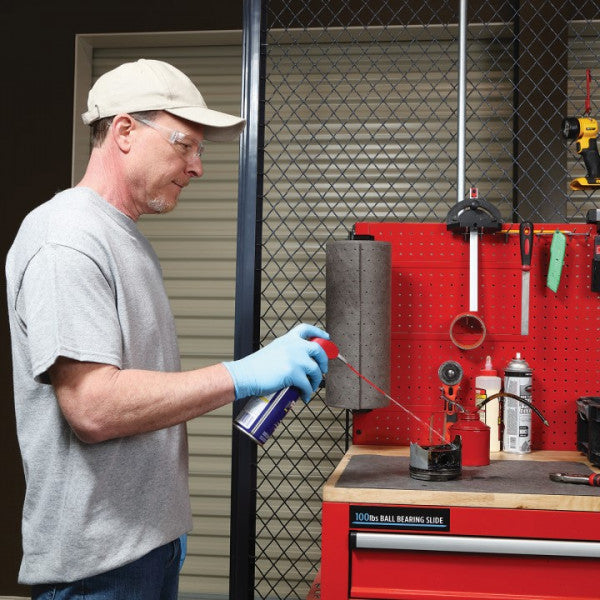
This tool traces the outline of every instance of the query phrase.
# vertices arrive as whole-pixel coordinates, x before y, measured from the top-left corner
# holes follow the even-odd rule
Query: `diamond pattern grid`
[[[265,0],[267,35],[263,209],[261,333],[264,344],[301,320],[325,326],[325,247],[329,240],[346,238],[354,222],[364,220],[443,221],[456,200],[459,1],[412,2],[408,0]],[[600,72],[600,8],[594,0],[542,0],[531,4],[502,1],[470,3],[468,16],[465,154],[465,185],[477,185],[481,195],[495,204],[507,220],[582,221],[595,200],[590,192],[570,192],[567,182],[586,173],[581,159],[559,133],[563,116],[583,116],[586,68]],[[325,405],[326,386],[306,406],[299,401],[258,456],[258,481],[255,598],[305,598],[320,562],[320,489],[346,450],[349,416]],[[600,103],[600,89],[592,82],[592,112]]]

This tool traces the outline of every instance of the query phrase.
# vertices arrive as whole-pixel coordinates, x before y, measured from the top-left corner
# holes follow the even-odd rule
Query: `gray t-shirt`
[[[27,215],[7,257],[6,269],[9,316],[11,329],[17,430],[27,483],[23,517],[23,559],[18,581],[28,584],[72,581],[107,571],[134,560],[192,529],[189,499],[186,429],[184,424],[150,433],[93,444],[80,442],[62,415],[47,373],[59,355],[82,361],[110,364],[117,367],[171,372],[181,370],[174,323],[157,256],[134,222],[88,188],[72,188],[57,195]]]

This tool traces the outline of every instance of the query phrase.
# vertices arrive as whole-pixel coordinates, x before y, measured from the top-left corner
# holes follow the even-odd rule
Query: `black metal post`
[[[241,138],[240,153],[238,203],[238,232],[236,278],[234,357],[239,359],[256,350],[260,342],[261,243],[264,128],[264,99],[265,33],[262,0],[245,0],[243,22],[242,115],[248,121]],[[232,474],[230,552],[230,600],[251,600],[254,596],[254,585],[256,518],[256,468],[257,452],[256,443],[233,427],[232,440]],[[234,419],[242,408],[235,403],[233,413]]]

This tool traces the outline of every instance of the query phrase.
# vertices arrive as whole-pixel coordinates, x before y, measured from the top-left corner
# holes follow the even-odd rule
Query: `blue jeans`
[[[177,600],[181,548],[180,539],[158,548],[136,561],[105,573],[70,583],[32,586],[32,600]]]

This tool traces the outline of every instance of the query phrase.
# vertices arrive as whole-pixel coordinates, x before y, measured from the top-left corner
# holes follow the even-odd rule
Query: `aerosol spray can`
[[[264,444],[271,436],[278,425],[301,394],[296,387],[286,387],[274,393],[263,396],[254,396],[248,399],[244,407],[234,421],[236,428],[243,432],[260,445]]]
[[[300,391],[294,387],[286,387],[271,394],[260,396],[254,396],[248,399],[244,407],[234,420],[235,427],[247,435],[257,443],[263,445],[271,436],[276,428],[300,395]],[[339,355],[339,350],[332,341],[321,338],[311,338],[311,340],[320,344],[325,351],[329,359],[336,359]]]
[[[532,420],[531,409],[524,403],[509,397],[504,397],[503,419],[504,423],[503,448],[505,452],[524,454],[531,452],[531,424]],[[532,369],[518,351],[515,357],[508,364],[505,369],[504,386],[504,392],[516,395],[531,403],[532,399],[531,391],[532,387]]]

